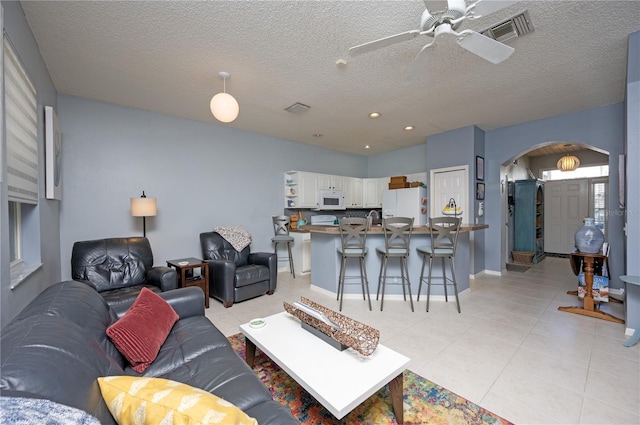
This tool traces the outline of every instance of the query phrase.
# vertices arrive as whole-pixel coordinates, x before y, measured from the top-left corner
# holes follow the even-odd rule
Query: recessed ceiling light
[[[322,137],[323,135],[319,133],[315,133],[314,135],[313,133],[313,137]]]
[[[365,145],[364,149],[365,147],[365,149],[369,149],[372,147],[369,145]]]
[[[414,127],[412,126],[407,126],[403,128],[405,129],[403,130],[410,131],[414,129]]]
[[[368,116],[370,117],[368,118],[376,119],[374,118],[378,118],[382,115],[378,112],[371,112]]]

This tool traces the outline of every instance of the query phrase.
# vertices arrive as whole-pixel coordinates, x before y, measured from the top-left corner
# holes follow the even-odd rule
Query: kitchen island
[[[311,232],[311,285],[315,289],[337,296],[339,270],[341,257],[336,250],[342,245],[338,226],[327,226],[305,225],[300,230]],[[458,238],[455,260],[455,269],[459,294],[469,288],[470,268],[470,233],[488,228],[487,224],[462,224]],[[378,225],[369,228],[366,244],[368,252],[365,258],[365,264],[372,300],[375,300],[381,261],[381,256],[376,251],[376,247],[384,247],[384,234],[382,226]],[[416,300],[423,257],[416,252],[416,247],[430,244],[430,232],[428,226],[415,226],[412,233],[410,255],[407,261],[412,295]],[[385,300],[403,299],[400,278],[388,279],[385,294]],[[360,284],[350,284],[359,280],[347,279],[344,297],[353,299],[362,297]],[[432,275],[432,283],[442,283],[441,261],[435,260]],[[444,288],[440,285],[433,285],[431,293],[431,301],[444,300]],[[357,261],[347,261],[346,276],[359,276]],[[388,275],[400,275],[399,261],[389,260]],[[421,300],[426,298],[426,283],[422,289]],[[425,269],[425,280],[428,272],[428,263]],[[453,295],[452,289],[447,294]]]

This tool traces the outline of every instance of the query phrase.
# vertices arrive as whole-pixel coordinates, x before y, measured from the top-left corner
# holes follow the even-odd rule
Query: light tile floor
[[[640,424],[640,344],[630,348],[624,347],[624,325],[559,311],[558,306],[580,305],[576,297],[566,294],[566,290],[575,290],[577,281],[566,259],[547,258],[525,272],[508,272],[502,276],[483,275],[471,281],[471,289],[461,296],[462,315],[458,313],[454,302],[431,302],[430,313],[425,312],[426,304],[423,294],[412,314],[408,302],[385,299],[385,311],[379,311],[379,302],[373,301],[373,311],[369,311],[365,300],[345,299],[342,313],[381,330],[381,343],[411,357],[409,369],[517,424]],[[339,308],[336,299],[311,289],[309,276],[297,276],[294,280],[289,273],[279,273],[277,293],[236,304],[227,310],[213,299],[206,315],[227,336],[240,332],[239,325],[257,317],[263,317],[282,311],[282,301],[293,302],[304,296],[333,309]],[[601,309],[623,318],[623,307],[619,304],[607,303]],[[372,280],[370,285],[375,299],[375,284]]]

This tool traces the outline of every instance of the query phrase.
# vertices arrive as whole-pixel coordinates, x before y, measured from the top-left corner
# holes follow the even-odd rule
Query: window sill
[[[41,268],[44,265],[41,263],[30,265],[22,263],[11,267],[11,282],[10,289],[13,290],[19,286],[23,282],[32,274]]]

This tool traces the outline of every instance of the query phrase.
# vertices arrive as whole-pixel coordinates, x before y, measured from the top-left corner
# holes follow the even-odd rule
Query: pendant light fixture
[[[213,96],[210,103],[211,112],[215,118],[224,123],[228,123],[234,121],[237,117],[239,113],[239,106],[237,100],[232,96],[226,92],[226,79],[230,77],[230,74],[226,72],[219,72],[219,76],[223,79],[224,91]]]
[[[573,171],[580,166],[580,159],[573,155],[565,155],[558,160],[557,164],[557,168],[561,171]]]

